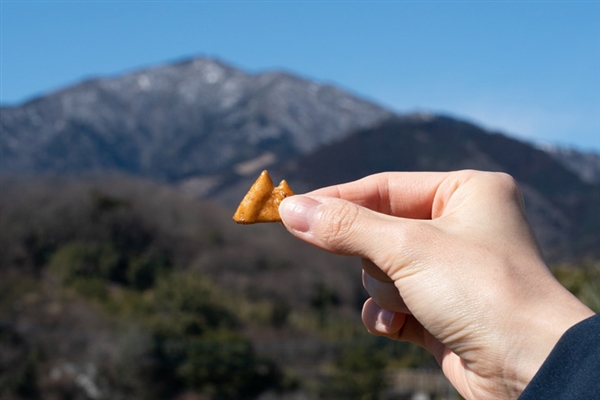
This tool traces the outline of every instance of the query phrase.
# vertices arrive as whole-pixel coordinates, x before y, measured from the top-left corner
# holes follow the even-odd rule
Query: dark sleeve
[[[519,398],[519,400],[546,399],[600,399],[600,313],[571,327],[561,338],[537,373]]]

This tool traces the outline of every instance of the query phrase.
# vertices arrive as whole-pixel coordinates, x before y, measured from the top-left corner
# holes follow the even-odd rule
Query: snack
[[[265,169],[257,179],[242,200],[233,216],[233,220],[240,224],[250,224],[262,222],[280,222],[281,220],[278,209],[281,202],[284,198],[294,195],[294,193],[285,180],[282,180],[279,186],[275,187],[267,171]]]

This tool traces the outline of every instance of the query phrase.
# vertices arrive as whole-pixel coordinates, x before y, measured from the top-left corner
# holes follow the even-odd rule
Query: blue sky
[[[281,69],[321,82],[334,84],[399,112],[422,111],[441,113],[473,121],[483,126],[531,141],[563,145],[600,152],[600,1],[215,1],[56,1],[1,0],[1,31],[0,100],[3,105],[14,105],[91,77],[119,75],[136,69],[196,56],[211,56],[250,72]]]

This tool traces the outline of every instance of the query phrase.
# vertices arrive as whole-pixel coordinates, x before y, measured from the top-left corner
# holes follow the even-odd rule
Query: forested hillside
[[[238,226],[231,222],[232,210],[213,204],[195,202],[169,187],[118,175],[107,178],[90,177],[85,181],[55,177],[29,181],[2,181],[0,232],[2,284],[0,291],[0,394],[7,399],[41,398],[108,399],[163,399],[202,393],[205,398],[238,399],[274,395],[278,398],[301,394],[308,398],[376,398],[392,385],[381,372],[401,367],[436,368],[435,363],[418,348],[368,336],[358,316],[365,294],[361,286],[359,261],[349,258],[332,256],[292,239],[280,225]],[[556,266],[558,276],[596,310],[600,310],[600,264],[589,261],[584,269],[569,265]]]
[[[1,339],[1,393],[9,398],[168,398],[192,391],[222,398],[251,398],[268,391],[307,391],[317,395],[330,379],[340,379],[335,372],[324,369],[350,348],[389,346],[369,339],[359,325],[358,309],[365,296],[361,289],[359,265],[353,260],[335,258],[285,236],[280,225],[261,225],[241,230],[231,220],[230,210],[186,199],[168,187],[117,176],[89,182],[51,178],[33,182],[3,182],[1,233],[2,256]],[[408,353],[395,362],[421,363],[423,355]],[[380,371],[383,365],[375,354],[373,361]]]

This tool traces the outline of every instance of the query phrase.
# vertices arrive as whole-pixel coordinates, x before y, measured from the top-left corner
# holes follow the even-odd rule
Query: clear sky
[[[4,105],[14,105],[90,77],[113,76],[137,69],[195,56],[211,56],[250,72],[281,69],[324,83],[330,83],[400,112],[421,111],[440,113],[466,119],[496,130],[531,141],[571,146],[579,149],[600,152],[600,1],[203,1],[57,1],[0,0],[1,28],[0,102]]]

